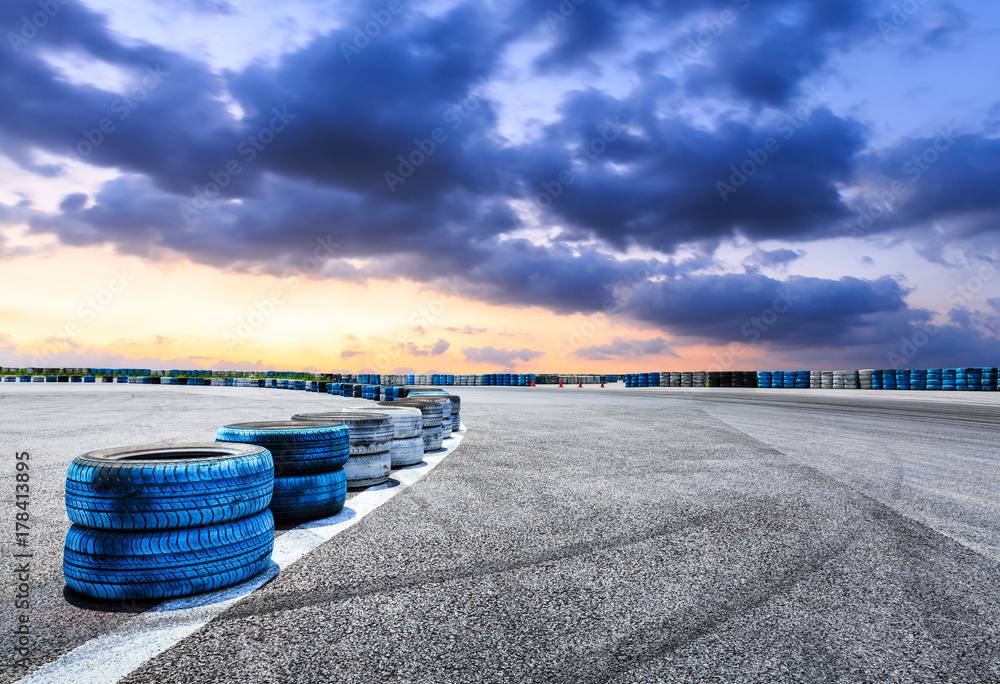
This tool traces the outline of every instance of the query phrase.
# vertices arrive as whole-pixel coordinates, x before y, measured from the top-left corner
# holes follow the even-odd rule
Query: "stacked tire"
[[[895,370],[887,369],[883,369],[883,390],[897,390],[897,380]]]
[[[443,407],[442,402],[426,397],[409,397],[405,399],[392,402],[392,406],[404,406],[418,408],[422,414],[422,437],[424,444],[424,453],[432,452],[441,448],[443,439],[442,435]]]
[[[269,564],[274,541],[274,519],[268,508],[273,493],[274,469],[270,451],[258,445],[196,443],[104,449],[75,457],[68,470],[65,497],[67,513],[72,523],[65,540],[63,573],[70,588],[81,594],[103,600],[156,599],[192,595],[232,585],[256,575]]]
[[[269,508],[277,522],[295,522],[325,518],[338,514],[346,503],[347,483],[344,467],[349,457],[349,433],[347,427],[340,422],[308,423],[289,421],[239,423],[225,426],[216,431],[216,442],[254,444],[269,449],[274,463],[274,491]]]
[[[423,427],[423,419],[421,411],[417,407],[401,406],[398,401],[385,401],[380,403],[377,413],[386,413],[392,420],[394,432],[390,448],[390,455],[391,467],[395,468],[415,465],[423,460],[424,444],[422,433]],[[356,409],[352,408],[347,410],[353,412],[365,412],[369,409],[360,408]]]
[[[982,383],[982,391],[997,391],[998,369],[995,367],[983,368]]]
[[[456,432],[460,430],[461,422],[460,414],[461,408],[461,398],[457,395],[451,394],[442,391],[438,392],[416,393],[410,395],[415,398],[420,397],[436,399],[447,399],[450,403],[450,412],[447,406],[444,407],[442,418],[442,428],[443,438],[448,438],[452,432]],[[450,431],[447,427],[450,421]]]
[[[445,397],[451,402],[451,412],[450,416],[452,433],[457,432],[461,430],[461,419],[460,415],[461,407],[461,398],[457,395],[450,394]]]
[[[859,370],[848,370],[844,372],[844,389],[855,390],[860,389]]]
[[[442,440],[450,438],[455,426],[452,421],[452,412],[455,405],[451,400],[451,396],[443,391],[435,392],[415,392],[410,394],[408,398],[421,399],[428,399],[440,402],[442,406],[442,420],[441,424],[442,436]],[[454,398],[458,401],[457,397]]]
[[[941,390],[949,391],[953,391],[957,389],[956,381],[957,369],[942,369],[941,382]]]
[[[884,381],[884,371],[880,369],[872,370],[871,383],[871,389],[876,390],[882,390]]]
[[[863,369],[859,371],[859,381],[860,389],[869,390],[873,388],[873,379],[874,369]]]
[[[394,434],[393,420],[388,414],[372,411],[338,411],[321,413],[301,414],[292,417],[292,421],[307,423],[341,423],[347,427],[349,435],[349,457],[344,466],[347,488],[359,488],[382,484],[389,479],[391,467],[391,457],[390,452]]]

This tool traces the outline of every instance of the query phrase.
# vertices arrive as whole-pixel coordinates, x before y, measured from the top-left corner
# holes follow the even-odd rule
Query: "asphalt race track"
[[[588,388],[461,387],[464,441],[426,476],[120,681],[127,682],[531,682],[1000,682],[1000,395],[992,393]],[[32,637],[30,670],[14,666],[15,579],[5,571],[0,619],[0,680],[16,681],[94,638],[121,627],[155,604],[108,605],[70,595],[61,578],[62,540],[69,525],[62,502],[66,465],[81,452],[102,447],[169,441],[210,440],[222,423],[286,418],[294,413],[364,403],[325,395],[254,388],[26,384],[0,385],[5,533],[0,538],[5,567],[12,565],[14,451],[31,452]]]

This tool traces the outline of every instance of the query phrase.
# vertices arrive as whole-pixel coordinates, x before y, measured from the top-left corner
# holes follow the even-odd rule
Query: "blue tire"
[[[274,494],[269,508],[278,522],[287,522],[318,519],[336,515],[344,508],[347,492],[347,482],[344,468],[340,467],[333,471],[275,478]]]
[[[265,509],[253,516],[212,526],[179,530],[110,532],[73,525],[67,534],[64,551],[64,574],[68,587],[81,594],[102,599],[156,599],[191,595],[226,587],[254,576],[269,564],[274,542],[274,520],[269,510]]]
[[[220,427],[216,434],[216,442],[254,444],[268,449],[272,456],[276,476],[290,476],[318,472],[327,472],[342,467],[349,459],[350,439],[347,426],[337,421],[313,424],[287,421],[241,423]]]
[[[273,491],[274,468],[270,452],[263,447],[241,444],[200,443],[116,448],[90,452],[74,459],[67,473],[65,501],[68,516],[73,523],[98,530],[164,530],[214,525],[254,515],[266,509]]]

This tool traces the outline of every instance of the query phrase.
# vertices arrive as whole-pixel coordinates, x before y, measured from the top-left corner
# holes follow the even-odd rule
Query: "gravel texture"
[[[1000,682],[1000,566],[997,561],[1000,396],[775,390],[511,388],[462,387],[464,444],[429,475],[200,630],[124,679],[128,682],[222,682],[533,681],[598,682]],[[39,553],[55,556],[68,523],[59,507],[65,466],[76,453],[111,444],[208,438],[219,424],[279,418],[341,400],[298,392],[229,388],[142,387],[98,392],[40,385],[0,391],[6,448],[38,452],[38,515],[53,537]],[[36,646],[36,656],[44,660],[130,616],[66,603],[57,573],[39,571],[38,626],[47,625],[54,645]]]

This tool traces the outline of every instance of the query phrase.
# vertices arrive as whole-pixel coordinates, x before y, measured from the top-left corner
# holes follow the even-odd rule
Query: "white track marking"
[[[367,515],[427,474],[456,448],[464,438],[464,425],[462,433],[452,433],[441,451],[426,455],[423,463],[393,471],[392,478],[400,484],[385,484],[369,488],[351,499],[339,515],[305,523],[284,533],[276,539],[271,564],[256,576],[236,585],[197,596],[169,600],[104,634],[94,638],[22,679],[17,684],[57,683],[62,684],[113,684],[202,627],[224,611],[256,590],[318,546],[357,523]]]

